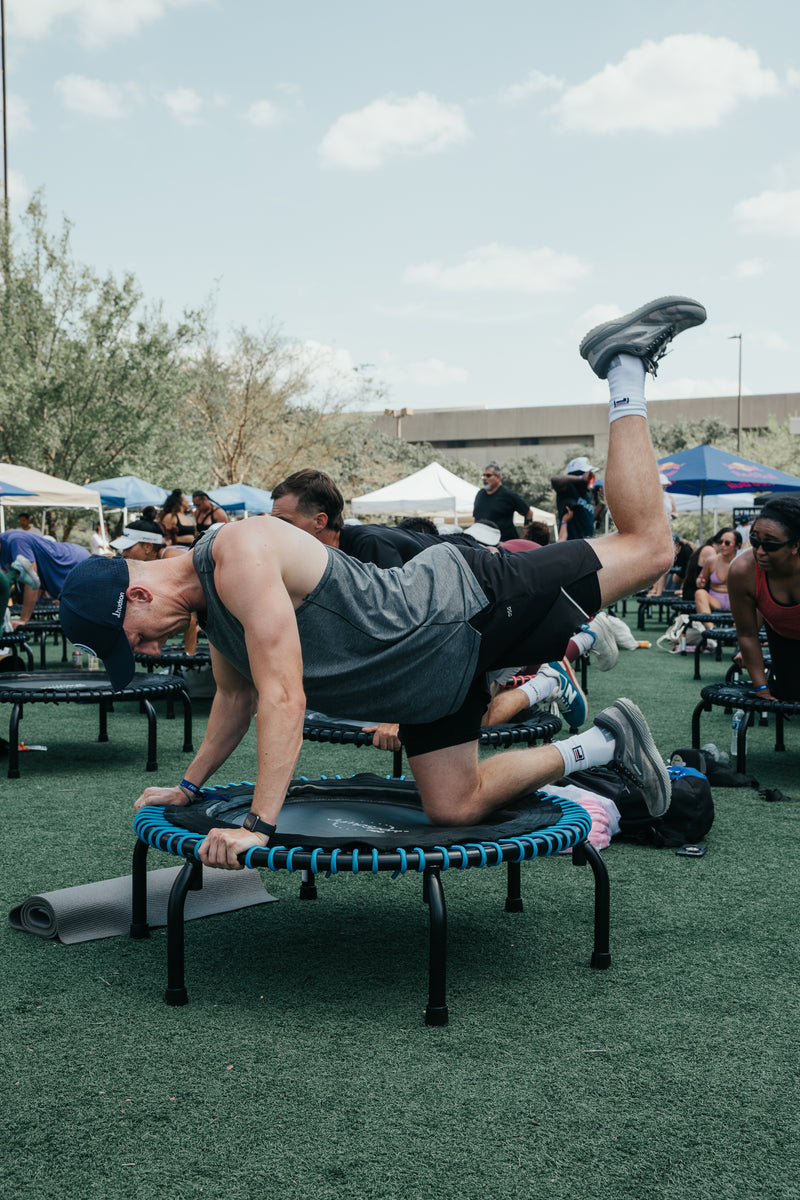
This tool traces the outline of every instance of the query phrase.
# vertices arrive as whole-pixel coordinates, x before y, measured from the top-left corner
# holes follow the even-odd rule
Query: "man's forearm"
[[[37,590],[32,588],[26,584],[23,589],[23,596],[19,619],[19,623],[26,623],[31,617],[34,611],[35,605],[41,594],[41,590]]]
[[[302,744],[305,709],[305,698],[301,694],[299,698],[273,705],[261,698],[256,719],[258,739],[258,774],[252,807],[261,819],[271,824],[275,824],[283,803],[296,766]]]
[[[246,693],[233,697],[218,691],[213,700],[204,739],[194,759],[185,772],[185,778],[200,788],[219,769],[239,744],[249,729],[253,710],[253,697]]]

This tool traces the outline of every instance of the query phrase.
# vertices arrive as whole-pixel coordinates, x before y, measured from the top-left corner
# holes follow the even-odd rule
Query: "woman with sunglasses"
[[[694,601],[698,612],[709,613],[716,611],[729,611],[731,606],[728,588],[728,580],[729,568],[741,547],[742,541],[741,534],[735,530],[729,529],[722,532],[716,547],[716,555],[709,560],[697,578]]]
[[[793,496],[782,496],[769,500],[753,523],[750,539],[751,549],[743,553],[731,566],[728,578],[731,603],[744,665],[748,671],[755,691],[767,699],[800,700],[800,499]],[[762,621],[765,626],[772,663],[768,682],[759,636]]]

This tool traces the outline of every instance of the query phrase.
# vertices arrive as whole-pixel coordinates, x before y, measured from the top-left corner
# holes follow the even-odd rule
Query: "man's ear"
[[[323,531],[327,528],[329,521],[328,516],[325,512],[320,512],[315,515],[315,529],[317,534]]]
[[[147,588],[140,584],[131,584],[126,590],[126,599],[130,602],[150,603],[153,598],[153,593]]]

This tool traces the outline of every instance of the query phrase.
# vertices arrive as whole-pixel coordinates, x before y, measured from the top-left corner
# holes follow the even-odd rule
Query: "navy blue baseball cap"
[[[123,627],[126,605],[126,593],[130,580],[127,562],[123,557],[108,558],[93,556],[84,560],[69,573],[62,588],[59,607],[62,628],[71,643],[102,659],[114,690],[120,690],[129,683],[135,672],[135,660]]]

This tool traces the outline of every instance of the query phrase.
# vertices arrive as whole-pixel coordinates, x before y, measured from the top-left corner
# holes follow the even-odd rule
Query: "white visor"
[[[126,527],[121,536],[110,543],[111,547],[120,552],[142,542],[154,544],[161,546],[164,544],[164,537],[159,533],[155,533]]]

